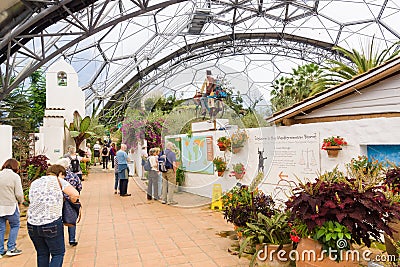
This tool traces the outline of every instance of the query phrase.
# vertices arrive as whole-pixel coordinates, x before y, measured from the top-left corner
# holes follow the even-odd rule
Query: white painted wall
[[[72,122],[73,117],[73,113],[76,109],[83,118],[85,115],[85,102],[84,93],[78,85],[78,76],[76,72],[71,65],[66,62],[62,59],[60,59],[50,66],[46,74],[46,108],[65,108],[65,114],[64,116],[67,122]],[[57,75],[60,71],[64,71],[67,75],[67,86],[59,86],[57,80]]]
[[[297,181],[296,176],[303,181],[307,179],[312,180],[317,176],[317,172],[322,172],[333,169],[336,165],[344,172],[345,164],[353,158],[366,153],[366,145],[379,144],[400,144],[400,135],[396,134],[400,131],[400,118],[377,118],[375,119],[368,119],[347,121],[292,125],[294,126],[270,127],[258,129],[247,129],[250,139],[244,149],[238,154],[225,153],[226,158],[229,162],[228,169],[234,163],[241,162],[245,164],[247,172],[244,178],[238,182],[249,184],[258,172],[258,155],[257,150],[264,148],[264,156],[269,157],[265,160],[264,179],[260,187],[263,191],[272,194],[276,199],[287,200],[285,195],[290,189],[289,185]],[[216,173],[212,175],[199,174],[187,172],[185,191],[191,192],[204,196],[211,197],[213,183],[221,183],[223,191],[229,190],[237,181],[234,177],[230,177],[228,170],[223,177],[219,178]],[[337,158],[329,158],[326,151],[320,149],[323,139],[333,135],[343,136],[348,143],[339,154]],[[214,157],[218,155],[223,156],[224,152],[220,152],[216,144],[217,138],[228,134],[224,131],[212,131],[204,133],[197,133],[193,135],[212,135],[214,140]],[[306,168],[301,159],[307,149],[314,152],[315,164]],[[274,142],[267,139],[272,136],[280,137],[280,141]],[[287,161],[287,165],[277,164],[278,160]],[[288,175],[282,179],[278,177],[282,170],[282,175]],[[285,137],[292,141],[283,142]],[[288,152],[284,153],[286,147]],[[313,139],[315,135],[317,140]],[[311,151],[309,157],[311,158]]]
[[[0,168],[6,160],[12,158],[12,126],[6,125],[0,125],[0,137],[1,135],[0,142],[0,148],[1,146],[0,153]]]
[[[54,163],[60,158],[64,155],[64,138],[63,140],[64,133],[64,129],[59,127],[41,127],[40,132],[43,136],[43,141],[41,144],[44,146],[40,148],[43,151],[45,151],[45,155],[49,158],[49,163]]]
[[[304,115],[295,116],[296,119],[305,119],[337,116],[381,113],[390,112],[400,112],[400,93],[399,89],[400,85],[400,75],[396,75],[379,82],[359,91],[354,91],[354,93],[348,96],[339,99]]]
[[[46,73],[46,107],[45,116],[63,116],[68,126],[73,120],[73,112],[78,111],[81,116],[85,117],[85,100],[84,93],[78,85],[78,75],[71,65],[61,59],[51,65]],[[57,74],[62,71],[67,74],[67,86],[62,86],[58,85],[58,81]],[[53,118],[47,118],[43,125],[46,126],[55,127],[54,122],[59,127],[65,128],[63,121],[60,126],[60,120],[53,120]],[[65,139],[65,148],[69,145],[75,145],[75,141],[70,137],[68,131],[60,138]],[[81,146],[82,149],[85,145],[85,141]],[[64,146],[61,150],[65,150]]]
[[[74,141],[70,136],[68,132],[64,127],[64,119],[68,126],[73,120],[73,112],[78,111],[81,116],[85,117],[85,101],[84,94],[78,85],[78,76],[72,66],[67,63],[62,59],[60,59],[49,67],[48,71],[46,73],[46,107],[43,127],[40,127],[40,134],[39,139],[36,143],[35,146],[36,153],[40,154],[44,153],[50,160],[49,161],[53,163],[65,154],[67,145],[75,145]],[[67,76],[67,85],[63,86],[59,85],[57,76],[59,72],[65,72]],[[85,147],[85,142],[83,142],[81,148]]]

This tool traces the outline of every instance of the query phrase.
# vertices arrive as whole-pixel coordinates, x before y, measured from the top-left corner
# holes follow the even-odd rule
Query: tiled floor
[[[83,182],[83,188],[81,199],[83,206],[83,212],[82,219],[77,228],[77,236],[78,246],[74,247],[66,246],[66,253],[63,266],[97,266],[141,266],[145,267],[160,266],[199,266],[203,267],[214,266],[248,266],[248,260],[232,255],[227,251],[234,241],[218,236],[219,232],[232,230],[232,226],[224,221],[221,213],[212,211],[208,207],[184,208],[163,205],[159,202],[146,200],[146,195],[136,184],[132,178],[128,190],[132,197],[121,197],[113,193],[114,174],[111,170],[106,172],[94,167],[88,179]],[[0,261],[0,266],[20,267],[25,266],[29,267],[36,266],[36,253],[27,233],[26,222],[22,221],[18,241],[18,248],[24,250],[22,255],[11,257],[3,257]]]

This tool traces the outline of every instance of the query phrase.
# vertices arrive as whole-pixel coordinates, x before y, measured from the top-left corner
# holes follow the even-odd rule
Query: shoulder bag
[[[73,203],[68,199],[64,198],[62,212],[62,216],[63,224],[66,226],[76,226],[76,224],[80,221],[81,215],[81,210],[82,206],[80,202]],[[60,182],[57,176],[57,180],[59,184],[61,190],[62,192],[62,187]]]

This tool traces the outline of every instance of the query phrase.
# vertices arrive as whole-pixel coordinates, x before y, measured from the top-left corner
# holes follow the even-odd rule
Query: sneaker
[[[78,242],[74,241],[76,242],[70,242],[68,243],[72,246],[74,246],[78,245]]]
[[[175,205],[179,203],[175,201],[171,201],[171,202],[166,203],[169,205]]]
[[[164,200],[161,201],[162,204],[166,204],[167,202]]]
[[[22,250],[18,250],[17,248],[12,249],[14,250],[10,250],[6,252],[6,255],[9,256],[14,256],[18,255],[22,253]]]
[[[4,252],[0,254],[0,260],[4,255],[5,257],[6,252]]]

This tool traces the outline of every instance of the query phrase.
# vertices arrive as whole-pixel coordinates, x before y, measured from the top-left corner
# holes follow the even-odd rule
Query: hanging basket
[[[343,149],[339,146],[329,146],[325,148],[327,152],[328,156],[328,157],[332,158],[337,157],[340,150],[341,150]]]
[[[218,172],[218,176],[222,177],[224,175],[224,171],[216,171]]]

